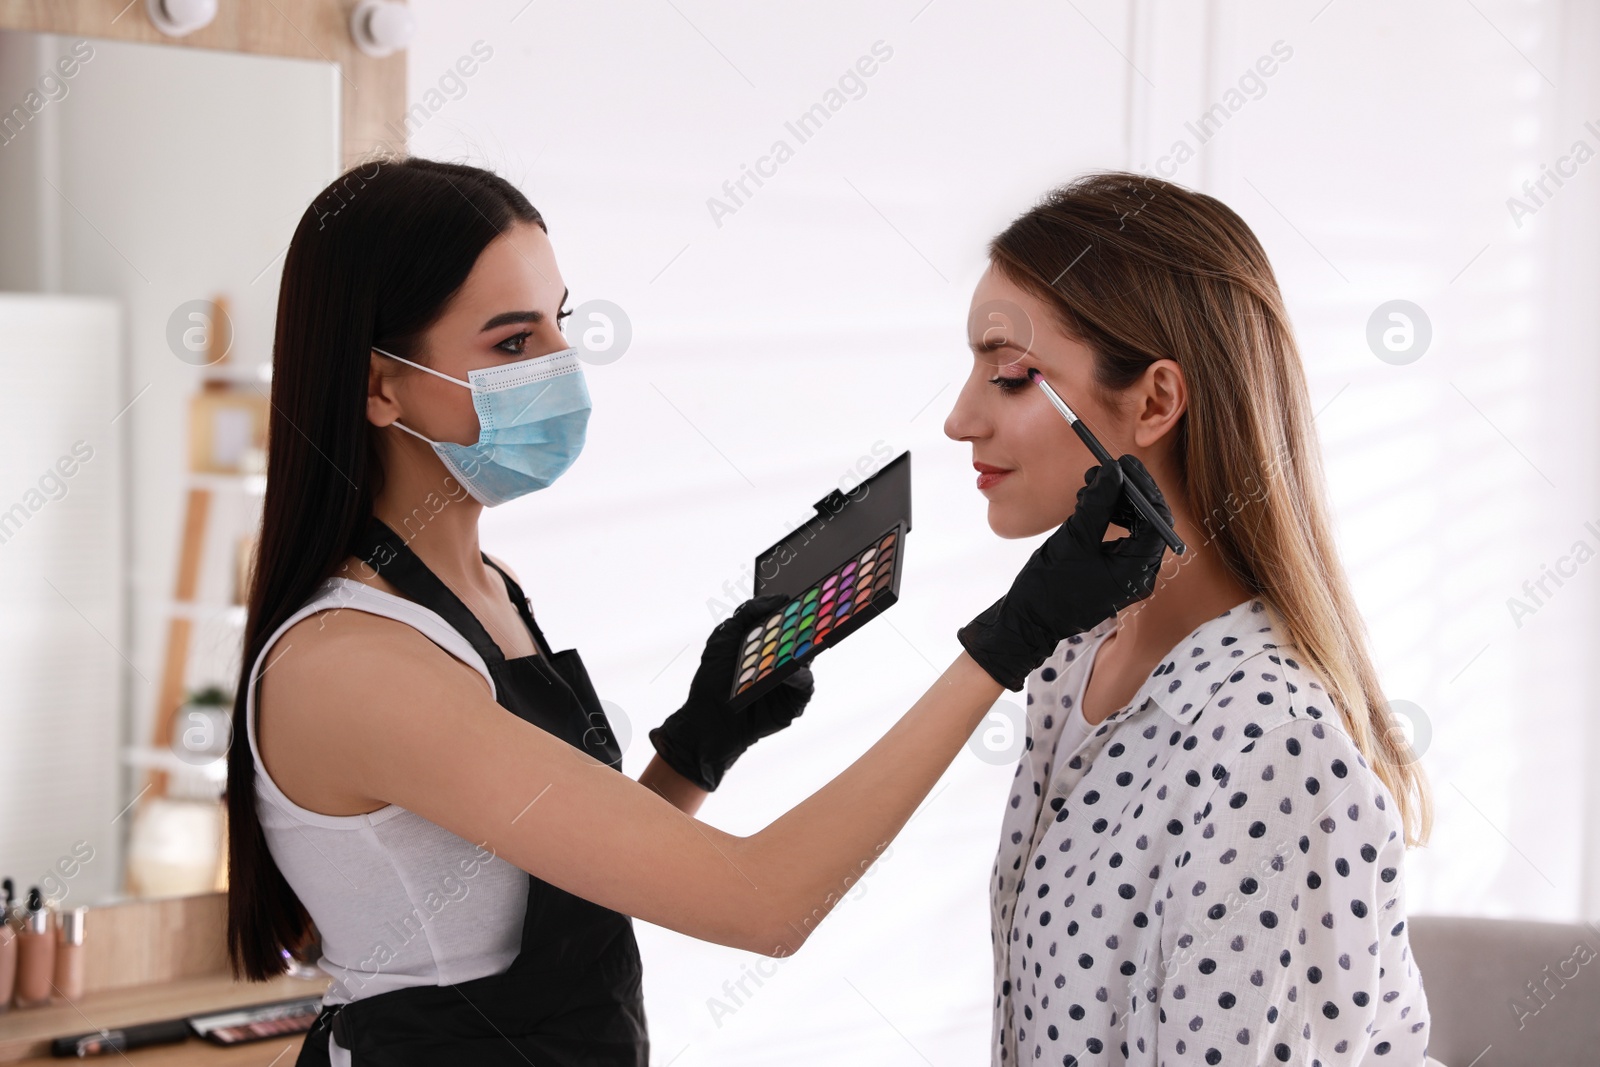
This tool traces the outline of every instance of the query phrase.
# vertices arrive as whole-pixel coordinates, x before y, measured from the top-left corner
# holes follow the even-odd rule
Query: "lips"
[[[995,486],[1014,470],[974,461],[973,466],[978,473],[977,488],[981,491]]]

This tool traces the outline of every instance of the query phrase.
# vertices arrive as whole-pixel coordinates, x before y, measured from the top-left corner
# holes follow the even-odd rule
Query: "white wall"
[[[733,832],[754,830],[805,796],[869,746],[955,653],[954,628],[998,594],[1032,546],[990,535],[961,448],[939,432],[966,362],[962,321],[987,238],[1047,187],[1091,167],[1158,171],[1177,139],[1195,141],[1196,157],[1167,175],[1223,198],[1255,227],[1275,262],[1303,346],[1342,543],[1391,699],[1420,706],[1434,733],[1424,759],[1439,798],[1435,844],[1410,857],[1412,909],[1553,918],[1600,915],[1600,842],[1587,772],[1600,748],[1583,669],[1599,632],[1593,568],[1584,568],[1517,629],[1505,602],[1572,546],[1599,512],[1593,408],[1600,163],[1590,163],[1519,228],[1505,201],[1580,138],[1599,149],[1600,103],[1590,62],[1600,35],[1591,7],[1573,0],[1209,2],[811,4],[794,11],[716,2],[459,5],[413,0],[422,28],[408,68],[415,101],[480,39],[494,51],[461,92],[439,95],[411,144],[418,154],[489,164],[517,182],[545,214],[575,304],[602,297],[627,309],[636,339],[621,361],[588,372],[596,404],[589,447],[567,478],[536,498],[485,515],[485,542],[519,568],[553,642],[581,647],[603,694],[625,709],[634,734],[625,762],[636,773],[652,752],[644,734],[682,699],[717,600],[746,595],[748,563],[878,441],[915,451],[916,512],[901,606],[817,664],[818,698],[794,729],[751,750],[703,815]],[[640,925],[658,1063],[971,1063],[986,1057],[990,979],[985,886],[1010,769],[964,755],[859,892],[730,1016],[712,1011],[756,959]],[[894,55],[720,227],[706,205],[879,39]],[[1434,327],[1431,349],[1407,367],[1381,362],[1365,343],[1367,317],[1395,297],[1420,304]],[[1279,40],[1290,52],[1203,145],[1185,130]]]

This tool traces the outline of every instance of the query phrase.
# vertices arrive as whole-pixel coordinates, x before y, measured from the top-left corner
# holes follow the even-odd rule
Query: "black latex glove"
[[[729,710],[729,701],[739,655],[749,631],[789,602],[789,596],[770,595],[748,600],[711,632],[684,705],[648,735],[657,752],[677,773],[708,791],[715,790],[728,769],[752,743],[788,726],[801,713],[815,690],[811,669],[802,666],[771,691],[738,710]]]
[[[1033,553],[1003,597],[957,633],[959,641],[976,662],[1007,690],[1022,690],[1028,675],[1049,657],[1062,639],[1088,631],[1124,607],[1151,595],[1166,545],[1156,528],[1135,509],[1124,490],[1125,479],[1135,482],[1170,526],[1172,515],[1152,476],[1136,457],[1124,454],[1115,464],[1102,464],[1088,469],[1073,515]],[[1129,535],[1110,541],[1102,540],[1111,521],[1129,530]]]

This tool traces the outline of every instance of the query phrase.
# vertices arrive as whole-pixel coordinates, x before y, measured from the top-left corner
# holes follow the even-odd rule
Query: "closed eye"
[[[1025,377],[1012,377],[998,376],[987,380],[997,386],[1003,391],[1008,393],[1019,391],[1032,383]]]

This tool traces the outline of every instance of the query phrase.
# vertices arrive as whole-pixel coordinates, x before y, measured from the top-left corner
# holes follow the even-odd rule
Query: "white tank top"
[[[320,610],[350,608],[388,617],[416,628],[452,656],[479,671],[495,690],[488,668],[467,640],[430,609],[349,579],[332,577],[269,638],[251,669],[245,710],[248,740],[255,761],[257,810],[269,850],[286,879],[314,921],[323,941],[319,967],[333,978],[325,1003],[347,1002],[402,987],[453,984],[504,971],[518,954],[529,885],[527,872],[394,803],[367,814],[333,817],[294,805],[269,777],[256,743],[255,693],[261,665],[278,637],[293,624]]]

